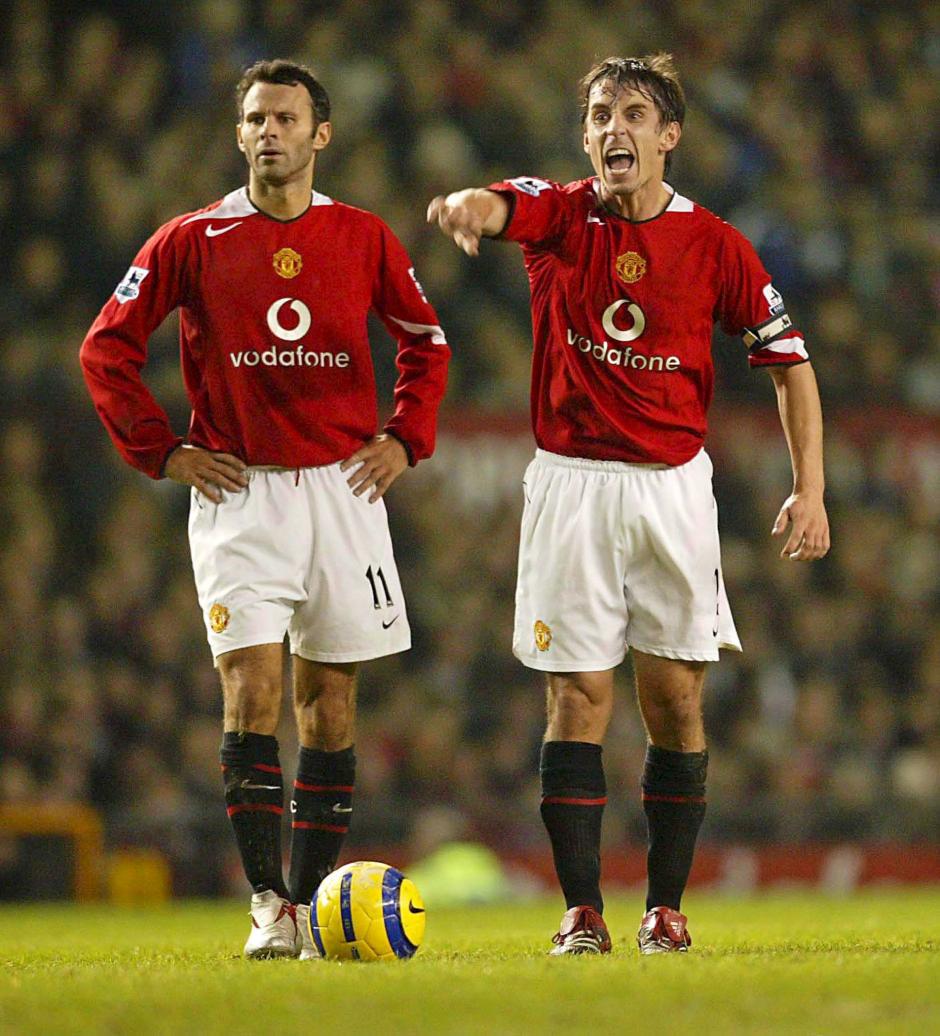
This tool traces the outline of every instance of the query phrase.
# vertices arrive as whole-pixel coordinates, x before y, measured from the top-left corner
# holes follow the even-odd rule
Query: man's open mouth
[[[625,148],[617,148],[611,150],[606,154],[604,159],[606,167],[614,172],[625,172],[630,170],[633,166],[635,162],[635,156]]]

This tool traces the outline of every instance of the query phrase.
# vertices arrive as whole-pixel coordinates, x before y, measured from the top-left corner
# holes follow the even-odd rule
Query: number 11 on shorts
[[[366,578],[368,579],[372,592],[374,608],[379,609],[384,606],[380,599],[377,581],[381,584],[385,599],[384,604],[385,607],[391,607],[394,603],[390,594],[386,580],[380,566],[374,572],[371,564],[366,572]]]

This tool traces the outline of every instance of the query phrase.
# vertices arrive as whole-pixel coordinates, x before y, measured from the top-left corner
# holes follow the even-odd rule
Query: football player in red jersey
[[[82,343],[81,363],[96,408],[123,457],[153,478],[168,477],[191,487],[189,535],[198,595],[223,690],[224,728],[221,756],[227,808],[253,895],[247,956],[317,956],[305,923],[311,898],[323,876],[334,868],[352,810],[356,674],[358,662],[408,649],[411,639],[382,496],[404,469],[433,451],[437,411],[445,386],[449,349],[404,248],[381,219],[312,190],[316,156],[331,142],[330,105],[325,91],[306,67],[277,61],[254,64],[238,84],[237,144],[248,162],[248,186],[160,228],[143,247]],[[174,308],[179,310],[182,370],[193,413],[186,439],[178,435],[141,378],[150,334]],[[276,737],[283,682],[282,641],[290,636],[294,710],[301,748],[291,800],[292,838],[289,882],[282,875],[280,839],[283,787]],[[398,343],[394,415],[378,432],[376,389],[366,325],[370,309],[379,316]]]
[[[712,324],[744,339],[750,364],[771,371],[792,463],[793,488],[778,514],[772,533],[783,538],[782,557],[801,562],[821,558],[830,546],[823,495],[822,416],[816,383],[803,340],[751,245],[733,228],[673,189],[664,178],[681,135],[686,103],[670,54],[642,58],[610,58],[593,67],[579,84],[584,146],[596,175],[563,186],[528,175],[433,199],[427,215],[469,255],[477,255],[481,237],[501,237],[520,243],[530,281],[534,344],[531,395],[537,453],[525,476],[513,652],[527,665],[547,673],[548,724],[541,755],[542,810],[567,908],[552,953],[606,953],[610,948],[600,889],[600,831],[606,788],[601,752],[613,703],[613,670],[630,650],[648,743],[641,793],[648,824],[648,896],[637,940],[642,953],[685,951],[691,942],[680,906],[705,808],[707,754],[701,703],[706,664],[723,648],[741,650],[722,581],[711,462],[702,447],[713,383]]]

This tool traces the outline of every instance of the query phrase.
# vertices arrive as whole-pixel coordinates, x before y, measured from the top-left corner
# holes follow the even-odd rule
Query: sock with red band
[[[601,746],[583,742],[553,741],[542,744],[540,768],[542,794],[541,815],[551,841],[556,871],[568,907],[589,905],[600,913],[604,909],[600,888],[600,845],[603,808],[606,802],[606,783],[603,770]]]
[[[271,890],[287,899],[287,891],[283,878],[281,850],[281,823],[283,811],[283,782],[278,756],[278,743],[276,737],[251,733],[225,732],[220,752],[227,810],[230,817],[247,879],[256,893]]]
[[[301,747],[291,806],[292,814],[292,840],[289,882],[292,902],[309,904],[323,878],[335,868],[341,847],[350,824],[356,760],[352,747],[334,752]]]
[[[691,870],[697,836],[706,810],[705,792],[708,756],[707,751],[684,753],[648,745],[642,782],[642,799],[648,827],[648,881],[647,910],[660,906],[667,906],[677,910]]]

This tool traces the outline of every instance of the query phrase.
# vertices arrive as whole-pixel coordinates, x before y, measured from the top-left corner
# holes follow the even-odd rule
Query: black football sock
[[[334,752],[301,747],[291,806],[292,814],[292,838],[289,882],[292,901],[296,903],[310,903],[322,879],[335,868],[341,847],[350,824],[356,760],[352,747]]]
[[[602,747],[591,743],[568,741],[554,741],[543,743],[540,764],[541,786],[541,815],[551,841],[556,872],[568,907],[590,905],[600,913],[604,909],[600,889],[600,845],[603,808],[606,802],[606,786],[602,761]]]
[[[251,733],[225,732],[220,753],[228,814],[231,820],[246,876],[255,893],[271,890],[287,899],[287,891],[283,878],[281,848],[281,820],[283,812],[283,781],[278,756],[278,743],[276,737]]]
[[[688,753],[679,752],[648,745],[642,784],[642,798],[648,826],[648,891],[646,909],[664,905],[678,910],[691,868],[697,835],[706,811],[705,793],[708,756],[707,751]]]

